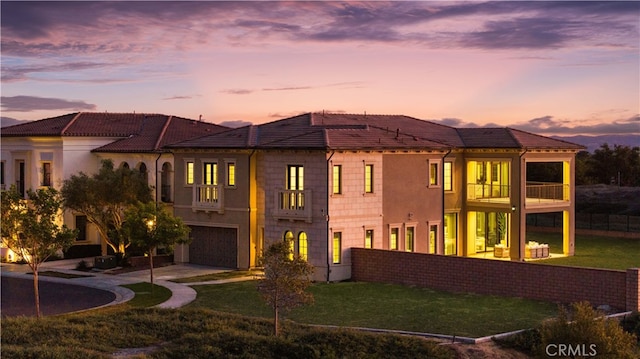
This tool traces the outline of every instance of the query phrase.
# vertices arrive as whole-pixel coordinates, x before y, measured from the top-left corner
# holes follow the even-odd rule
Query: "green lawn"
[[[228,271],[216,273],[197,276],[183,278],[179,278],[171,280],[172,282],[179,283],[190,283],[210,281],[220,280],[227,279],[250,276],[257,276],[263,272],[259,270],[231,270]]]
[[[149,283],[144,282],[120,286],[130,289],[135,292],[135,297],[126,303],[128,306],[141,308],[154,306],[164,302],[172,297],[172,292],[168,288]]]
[[[510,298],[469,294],[454,294],[427,289],[395,285],[353,282],[342,282],[329,284],[315,284],[309,289],[316,299],[313,305],[298,308],[291,312],[288,318],[299,323],[378,328],[474,337],[490,335],[510,331],[534,327],[543,320],[557,315],[557,308],[555,304],[517,298]],[[255,287],[255,281],[193,287],[198,293],[196,300],[187,307],[204,308],[256,317],[272,317],[271,309],[262,301]]]
[[[640,240],[636,239],[615,238],[598,236],[588,236],[578,235],[575,241],[575,255],[571,257],[556,258],[538,261],[533,262],[535,263],[600,268],[616,269],[623,270],[636,267],[640,267]],[[527,240],[550,244],[550,253],[562,253],[562,238],[561,234],[548,233],[527,233]]]

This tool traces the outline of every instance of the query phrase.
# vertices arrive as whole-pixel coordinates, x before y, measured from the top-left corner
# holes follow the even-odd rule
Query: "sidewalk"
[[[51,271],[82,276],[78,278],[63,278],[39,275],[39,280],[67,284],[80,285],[109,291],[115,294],[115,300],[105,306],[114,305],[127,302],[135,296],[134,292],[120,285],[144,282],[150,282],[150,270],[146,269],[118,274],[108,274],[102,271],[95,271],[85,272],[75,270],[76,265],[83,259],[71,259],[46,262],[40,266],[39,272]],[[166,301],[155,307],[162,308],[179,308],[195,300],[197,292],[190,286],[199,285],[210,285],[255,279],[251,276],[194,283],[174,283],[169,280],[219,273],[230,271],[230,269],[226,269],[188,264],[176,264],[168,266],[154,268],[154,284],[168,288],[172,292],[172,296]],[[28,265],[1,263],[0,269],[1,276],[6,276],[32,279],[31,270]],[[94,258],[84,258],[87,262],[92,263]]]

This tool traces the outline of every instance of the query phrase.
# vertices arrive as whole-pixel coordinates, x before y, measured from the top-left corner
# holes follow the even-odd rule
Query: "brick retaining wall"
[[[373,249],[351,248],[352,272],[352,279],[357,281],[391,283],[424,287],[453,292],[469,292],[482,294],[519,297],[563,303],[571,303],[585,300],[596,306],[606,304],[621,310],[638,310],[640,305],[639,281],[640,273],[639,269],[631,269],[626,271],[546,265],[532,263],[481,259]]]

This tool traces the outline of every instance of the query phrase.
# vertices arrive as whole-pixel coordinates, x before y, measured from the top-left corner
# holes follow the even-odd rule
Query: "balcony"
[[[216,211],[220,213],[224,212],[223,201],[223,192],[221,186],[217,185],[193,185],[192,207],[194,211],[198,210],[210,212],[211,211]]]
[[[477,184],[467,184],[467,198],[468,200],[484,202],[497,203],[510,203],[510,185],[494,184],[479,183]]]
[[[557,202],[568,202],[570,197],[570,189],[569,184],[540,182],[527,182],[526,187],[526,204],[547,204]]]
[[[274,217],[278,219],[301,220],[311,223],[312,221],[312,204],[311,200],[312,196],[310,190],[282,190],[275,193],[275,202],[276,206],[274,212]]]

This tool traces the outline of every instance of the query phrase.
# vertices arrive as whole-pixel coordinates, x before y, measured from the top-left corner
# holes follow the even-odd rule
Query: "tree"
[[[612,184],[618,184],[624,186],[640,186],[640,147],[632,147],[621,145],[615,145],[611,148],[605,143],[599,148],[595,150],[588,162],[588,166],[587,175],[593,177],[597,183]]]
[[[165,208],[153,202],[140,203],[127,209],[124,215],[123,231],[133,245],[144,248],[150,259],[150,281],[153,285],[153,254],[158,247],[163,247],[171,251],[176,244],[189,243],[188,235],[190,228],[184,224],[181,218],[172,216]]]
[[[11,186],[10,190],[1,192],[1,237],[4,244],[13,251],[19,254],[26,261],[33,272],[36,315],[41,317],[40,308],[38,273],[40,264],[59,251],[67,249],[72,245],[77,233],[63,225],[58,225],[56,220],[61,209],[62,201],[57,190],[49,187],[35,191],[27,190],[28,200],[23,199],[15,186]]]
[[[266,249],[262,259],[264,266],[264,278],[258,281],[257,288],[266,302],[270,305],[274,312],[274,332],[277,337],[279,334],[279,315],[288,311],[300,305],[313,302],[313,296],[305,290],[311,285],[310,275],[313,273],[314,267],[298,256],[291,257],[291,240],[286,239],[283,241],[279,241],[271,245]]]
[[[122,226],[125,210],[138,202],[148,202],[152,200],[152,190],[143,175],[138,171],[123,167],[115,169],[112,160],[103,160],[100,170],[91,176],[81,172],[64,181],[61,192],[64,207],[86,216],[88,221],[96,226],[103,240],[117,253],[124,256],[126,248],[131,244],[122,232]]]

